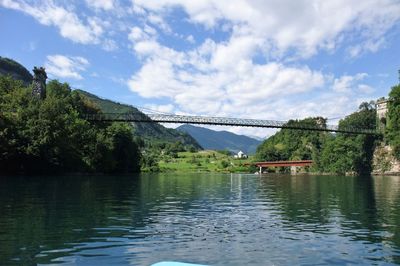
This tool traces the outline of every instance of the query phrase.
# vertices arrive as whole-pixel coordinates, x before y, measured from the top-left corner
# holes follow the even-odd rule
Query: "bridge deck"
[[[299,166],[308,166],[312,165],[313,161],[311,160],[297,160],[295,161],[276,161],[258,162],[252,163],[252,165],[256,165],[258,167],[280,167]]]
[[[122,113],[99,113],[97,114],[89,114],[85,115],[85,118],[92,121],[110,121],[133,122],[167,123],[194,124],[219,125],[228,126],[253,127],[270,128],[280,128],[304,130],[337,132],[352,134],[380,135],[381,133],[375,129],[367,129],[351,127],[341,128],[335,125],[304,125],[293,123],[289,123],[285,121],[263,120],[234,118],[218,117],[188,116],[181,115],[161,114]]]

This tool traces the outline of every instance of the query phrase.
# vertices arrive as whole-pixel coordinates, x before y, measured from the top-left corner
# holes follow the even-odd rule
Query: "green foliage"
[[[336,136],[328,139],[321,154],[321,158],[320,169],[325,172],[340,173],[369,174],[372,170],[372,160],[376,137],[368,135],[361,135],[339,134]],[[374,102],[361,104],[358,111],[348,116],[339,122],[339,129],[355,127],[354,128],[376,128],[376,111],[374,107]]]
[[[386,129],[385,136],[389,142],[389,143],[393,149],[393,153],[396,158],[400,160],[400,85],[392,87],[391,91],[389,95],[388,111],[387,116],[387,124]]]
[[[132,123],[133,127],[133,131],[136,136],[139,136],[144,139],[146,149],[150,149],[154,148],[154,144],[159,145],[162,143],[176,144],[174,143],[179,142],[185,146],[185,151],[188,147],[193,146],[196,151],[202,148],[191,136],[186,133],[175,130],[176,129],[166,128],[161,125],[157,123]],[[100,98],[95,95],[89,93],[81,90],[76,90],[76,93],[80,95],[94,103],[102,112],[107,113],[126,113],[143,114],[137,109],[135,107]]]
[[[341,135],[339,136],[330,138],[325,144],[321,154],[320,162],[320,166],[322,170],[329,173],[333,173],[344,174],[347,172],[356,172],[356,165],[358,165],[357,160],[358,162],[363,155],[363,152],[360,148],[360,141],[361,141],[359,137],[355,139]]]
[[[145,172],[157,172],[160,170],[158,162],[158,157],[154,154],[145,154],[142,158],[141,164],[142,166],[142,171]]]
[[[308,131],[304,131],[288,129],[283,129],[259,145],[257,150],[256,159],[260,161],[301,160],[314,160],[312,171],[335,173],[354,173],[359,174],[370,173],[372,169],[372,163],[373,151],[376,138],[372,136],[362,135],[338,134],[331,134],[326,132]],[[358,111],[348,116],[339,122],[339,129],[350,128],[375,128],[376,124],[376,111],[374,107],[374,102],[361,104]],[[326,127],[326,120],[322,118],[308,118],[298,121],[289,121],[287,125],[304,126],[315,126]]]
[[[222,161],[221,162],[221,167],[223,168],[227,168],[229,166],[229,162],[224,160]]]
[[[160,168],[159,170],[164,172],[168,171],[185,172],[240,172],[244,173],[255,172],[254,168],[248,164],[254,159],[252,157],[244,159],[235,159],[230,155],[226,155],[210,150],[205,150],[203,151],[199,151],[195,153],[191,152],[192,151],[179,152],[177,157],[175,159],[169,155],[164,153],[163,155],[158,156],[159,161],[158,162]]]
[[[350,128],[375,128],[376,126],[376,115],[375,102],[372,101],[368,103],[366,102],[361,103],[358,111],[351,114],[344,119],[340,120],[339,123],[339,129]]]
[[[317,161],[323,144],[327,135],[327,132],[309,131],[303,131],[291,129],[283,129],[266,140],[257,148],[256,159],[259,161],[268,161],[291,160],[307,160],[312,159]],[[288,126],[320,126],[324,127],[327,122],[323,119],[318,117],[316,118],[307,118],[303,120],[292,120],[287,123]]]
[[[228,150],[217,150],[218,153],[229,156],[230,154],[231,156],[231,152]]]
[[[31,96],[31,90],[23,87],[21,82],[16,81],[8,77],[0,76],[0,109],[6,111],[0,115],[0,156],[0,167],[1,173],[82,172],[139,172],[140,153],[132,135],[132,128],[125,124],[90,123],[81,117],[82,113],[99,111],[78,95],[72,92],[68,84],[62,84],[57,81],[49,81],[47,97],[43,100],[39,100]]]

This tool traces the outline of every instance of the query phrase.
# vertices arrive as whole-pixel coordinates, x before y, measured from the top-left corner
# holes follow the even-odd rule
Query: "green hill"
[[[148,141],[161,141],[173,143],[179,141],[183,144],[192,146],[197,149],[201,149],[201,147],[193,137],[186,133],[178,131],[174,129],[166,128],[161,125],[157,123],[138,123],[134,122],[132,124],[134,128],[134,134],[139,136],[143,138]],[[82,90],[75,90],[79,93],[94,103],[100,108],[102,112],[107,113],[124,113],[128,112],[133,113],[141,113],[137,108],[125,104],[121,104],[113,101],[101,98],[95,95]]]
[[[29,85],[32,81],[33,78],[29,71],[23,66],[17,62],[11,59],[3,57],[0,56],[0,75],[11,75],[14,79],[23,81],[24,85]]]

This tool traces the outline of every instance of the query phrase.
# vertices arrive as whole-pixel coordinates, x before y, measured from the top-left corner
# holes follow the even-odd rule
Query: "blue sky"
[[[73,88],[80,88],[112,100],[161,111],[182,114],[206,115],[284,120],[309,116],[342,117],[356,110],[361,101],[374,100],[388,94],[390,87],[398,83],[400,63],[400,0],[299,0],[295,1],[283,0],[248,1],[242,0],[197,1],[179,0],[132,0],[40,1],[0,0],[0,55],[15,59],[30,69],[34,66],[45,66],[49,77],[70,83]],[[266,131],[261,129],[220,128],[251,135],[266,136]]]

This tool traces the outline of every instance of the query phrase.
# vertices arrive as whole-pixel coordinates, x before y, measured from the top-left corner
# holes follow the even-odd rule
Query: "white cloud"
[[[370,94],[374,92],[375,90],[374,88],[368,85],[364,84],[359,84],[358,86],[358,90],[362,93],[366,94]]]
[[[100,36],[103,32],[102,28],[94,20],[89,18],[87,24],[80,20],[76,14],[62,7],[57,5],[51,0],[37,2],[33,5],[21,0],[17,1],[5,0],[1,0],[0,5],[9,8],[21,11],[33,17],[41,23],[41,24],[49,26],[56,26],[59,30],[62,36],[71,40],[74,42],[85,44],[94,43],[98,43]]]
[[[59,78],[68,78],[80,80],[84,78],[80,74],[81,71],[85,71],[89,64],[88,60],[82,57],[76,56],[53,55],[49,55],[45,63],[45,67],[48,74],[52,75]]]
[[[157,33],[150,27],[146,26],[147,32],[146,30],[136,26],[132,27],[128,36],[128,39],[133,42],[148,40],[152,39],[152,37]]]
[[[166,23],[162,16],[154,14],[155,13],[151,13],[146,16],[146,17],[149,22],[154,25],[155,25],[161,29],[166,33],[171,33],[172,31],[170,27],[167,22]]]
[[[362,80],[368,76],[366,73],[359,73],[354,76],[346,75],[345,75],[341,77],[334,80],[334,83],[332,88],[335,92],[344,93],[348,92],[352,92],[356,86],[358,81]]]
[[[363,43],[351,46],[347,49],[348,54],[349,52],[350,57],[354,58],[359,56],[367,52],[372,52],[372,53],[376,52],[385,45],[385,39],[382,37],[377,40],[373,40],[373,39],[367,41]]]
[[[114,0],[85,0],[88,6],[97,9],[110,10],[114,8]]]
[[[243,115],[250,113],[253,106],[259,106],[259,99],[265,99],[269,102],[273,97],[305,93],[323,86],[325,81],[324,77],[319,71],[312,71],[306,67],[289,67],[277,62],[272,62],[261,65],[253,63],[251,59],[254,48],[254,42],[245,38],[231,47],[229,44],[217,44],[212,41],[207,41],[201,46],[191,51],[185,52],[179,52],[167,47],[163,46],[154,40],[149,41],[145,40],[134,43],[134,49],[137,54],[143,57],[145,61],[141,69],[130,78],[128,85],[131,90],[146,98],[170,98],[182,111],[190,113],[237,115],[239,111]],[[129,36],[133,41],[143,39],[139,30]],[[231,52],[236,56],[229,56]]]
[[[361,2],[357,0],[300,0],[296,1],[288,0],[277,1],[269,0],[265,1],[249,0],[224,0],[214,1],[210,0],[200,1],[170,0],[135,0],[134,5],[142,10],[149,10],[161,16],[166,15],[174,8],[181,7],[188,15],[191,22],[203,25],[207,28],[223,27],[226,21],[231,24],[233,32],[246,32],[254,38],[261,38],[265,41],[265,45],[269,45],[274,48],[277,55],[281,55],[289,49],[295,48],[300,56],[305,57],[315,54],[319,49],[332,50],[338,45],[350,34],[360,38],[360,48],[355,47],[350,53],[354,55],[360,53],[356,50],[373,51],[382,47],[384,35],[400,18],[400,6],[398,0],[365,0]]]
[[[145,107],[147,109],[143,111],[147,112],[164,113],[173,113],[175,109],[174,105],[170,104],[159,105],[153,104],[146,104]]]
[[[194,35],[189,35],[186,37],[186,41],[187,41],[192,44],[194,44],[196,42],[193,36]]]
[[[102,44],[102,48],[106,51],[114,51],[118,49],[118,45],[117,44],[114,40],[110,39],[105,39],[107,40],[104,40]]]

